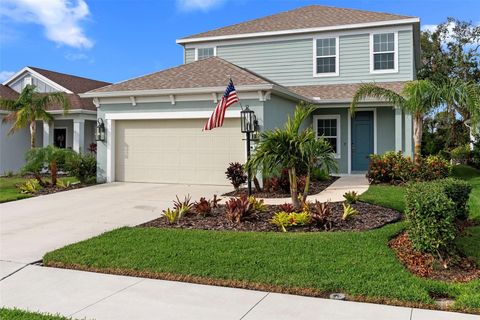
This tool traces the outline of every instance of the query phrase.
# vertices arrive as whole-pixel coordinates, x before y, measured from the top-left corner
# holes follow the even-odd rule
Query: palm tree
[[[304,165],[308,168],[306,184],[302,200],[306,202],[306,197],[308,193],[310,174],[312,166],[326,163],[327,168],[333,167],[332,162],[334,162],[332,149],[328,147],[328,143],[322,139],[316,142],[315,135],[311,128],[301,130],[301,126],[304,120],[315,110],[314,106],[303,103],[296,107],[293,117],[289,117],[283,129],[278,128],[273,130],[269,130],[261,133],[260,138],[253,155],[247,163],[246,168],[253,171],[263,167],[264,171],[271,172],[279,169],[286,168],[288,173],[292,203],[296,209],[300,206],[296,167],[300,165]]]
[[[5,122],[14,122],[8,134],[11,134],[18,130],[28,127],[30,128],[31,139],[30,143],[32,148],[35,148],[36,125],[37,120],[48,122],[52,122],[54,119],[52,115],[46,111],[47,107],[55,103],[61,104],[64,113],[67,113],[69,108],[69,102],[64,93],[60,92],[48,93],[38,93],[35,88],[35,86],[27,85],[22,91],[16,100],[0,99],[0,106],[10,112],[2,121]]]
[[[352,115],[354,115],[357,106],[359,102],[367,97],[372,97],[382,99],[402,109],[403,111],[411,114],[413,118],[413,127],[414,133],[413,137],[414,143],[414,154],[417,164],[421,159],[421,149],[423,122],[425,115],[439,105],[444,101],[443,97],[444,95],[439,86],[427,80],[417,80],[407,82],[400,94],[388,89],[378,86],[373,83],[363,84],[359,87],[354,96],[350,108]]]

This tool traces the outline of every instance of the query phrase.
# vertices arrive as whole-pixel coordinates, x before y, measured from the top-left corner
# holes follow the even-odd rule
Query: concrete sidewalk
[[[240,319],[251,320],[258,319],[301,320],[305,319],[350,320],[371,320],[479,320],[480,316],[456,313],[434,311],[364,303],[339,301],[231,288],[200,285],[186,283],[93,273],[29,265],[0,282],[0,305],[4,307],[15,307],[32,311],[56,313],[80,319],[130,319],[183,319]],[[8,269],[7,265],[1,269]]]
[[[308,201],[316,202],[314,201],[324,202],[328,201],[333,202],[344,201],[343,195],[347,192],[354,191],[361,194],[368,190],[369,184],[367,179],[364,174],[356,174],[354,175],[348,175],[342,176],[323,191],[315,195],[308,196]],[[268,199],[263,199],[266,204],[279,205],[287,202],[290,203],[292,198],[270,198]]]

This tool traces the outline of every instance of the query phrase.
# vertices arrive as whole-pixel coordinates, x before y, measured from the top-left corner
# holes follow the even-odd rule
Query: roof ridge
[[[61,75],[87,80],[92,81],[104,83],[111,84],[110,82],[99,80],[94,79],[80,76],[75,75],[68,73],[60,72],[52,70],[42,68],[31,66],[26,66],[29,68],[37,72],[41,73],[41,71],[45,71]]]

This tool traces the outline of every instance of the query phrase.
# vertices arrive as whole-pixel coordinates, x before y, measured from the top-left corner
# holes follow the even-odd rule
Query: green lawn
[[[332,292],[345,292],[353,299],[367,301],[409,305],[422,305],[434,304],[431,295],[446,295],[455,298],[455,308],[480,313],[480,279],[464,284],[447,283],[419,278],[412,275],[401,265],[388,245],[388,241],[405,227],[401,222],[366,232],[280,233],[240,232],[229,232],[126,227],[109,232],[94,238],[70,245],[46,254],[43,261],[46,265],[87,269],[98,271],[236,286],[241,286],[266,290],[321,295]],[[403,211],[403,187],[373,186],[361,197],[365,201],[376,203]],[[480,227],[470,228],[464,237],[458,240],[459,246],[480,264]]]
[[[12,201],[32,197],[32,195],[20,193],[20,190],[15,186],[28,180],[22,177],[15,176],[13,177],[0,177],[0,203]],[[72,177],[68,177],[64,178],[60,178],[60,180],[68,181],[73,182],[77,181],[77,179]]]
[[[48,314],[24,311],[23,310],[15,309],[0,308],[0,319],[5,320],[68,320],[72,318],[69,318]]]

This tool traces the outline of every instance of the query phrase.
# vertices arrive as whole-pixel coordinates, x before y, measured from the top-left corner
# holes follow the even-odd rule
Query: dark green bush
[[[425,182],[409,184],[406,191],[406,209],[405,213],[407,225],[407,231],[414,249],[424,252],[436,253],[441,254],[446,252],[450,252],[453,247],[453,241],[457,234],[457,229],[455,225],[455,203],[445,194],[443,184],[439,183]]]
[[[97,165],[96,156],[89,154],[83,154],[73,153],[66,159],[65,166],[66,164],[66,169],[82,183],[92,184],[96,182],[96,175]]]
[[[467,205],[472,187],[470,184],[465,181],[460,180],[452,178],[445,179],[439,180],[435,182],[441,186],[445,195],[453,201],[455,205],[455,215],[457,219],[466,220],[468,217],[468,205]]]

